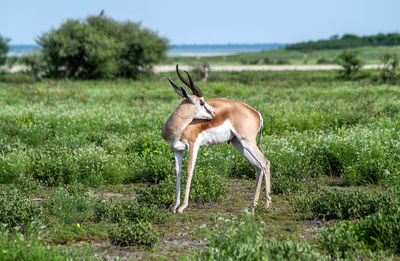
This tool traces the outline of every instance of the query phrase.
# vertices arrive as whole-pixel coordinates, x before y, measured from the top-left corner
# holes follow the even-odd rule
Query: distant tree
[[[384,64],[384,66],[381,72],[381,79],[385,82],[396,82],[396,79],[397,81],[399,76],[398,76],[396,72],[398,67],[399,67],[399,56],[396,54],[385,53],[382,58],[382,60]]]
[[[334,40],[339,39],[339,35],[337,34],[333,35],[328,39],[330,40]]]
[[[47,66],[47,70],[50,76],[63,76],[69,78],[82,79],[105,78],[125,77],[136,78],[141,71],[148,71],[154,63],[158,62],[164,58],[168,45],[167,40],[158,36],[157,34],[147,29],[142,29],[140,24],[131,22],[119,22],[103,15],[89,17],[84,21],[71,19],[64,23],[60,27],[42,35],[38,38],[38,43],[41,47]]]
[[[349,50],[345,50],[336,58],[336,62],[340,65],[341,65],[343,69],[339,71],[341,78],[349,80],[349,79],[353,79],[356,78],[357,74],[360,69],[362,65],[362,61],[358,58],[358,52],[354,50],[348,49]]]
[[[11,41],[9,40],[11,39],[3,37],[0,33],[0,65],[4,65],[7,59],[7,54],[9,50],[8,42]]]

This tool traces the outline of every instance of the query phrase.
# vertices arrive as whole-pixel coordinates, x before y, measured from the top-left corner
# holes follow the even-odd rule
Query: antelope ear
[[[168,78],[168,80],[171,86],[176,93],[183,98],[188,98],[188,96],[185,90],[181,87],[176,86],[172,81],[172,80]]]

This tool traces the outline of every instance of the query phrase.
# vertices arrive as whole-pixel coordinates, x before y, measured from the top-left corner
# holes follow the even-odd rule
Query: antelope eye
[[[200,105],[204,106],[205,103],[202,101],[201,100]]]

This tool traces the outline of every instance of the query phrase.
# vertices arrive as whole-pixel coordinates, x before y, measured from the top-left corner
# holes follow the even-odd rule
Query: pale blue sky
[[[37,36],[48,31],[52,28],[56,28],[68,18],[84,18],[89,15],[98,14],[103,8],[106,15],[121,21],[128,20],[136,22],[141,22],[143,27],[149,28],[168,38],[171,44],[189,44],[262,43],[287,43],[325,38],[334,34],[353,33],[359,35],[367,35],[379,33],[400,32],[400,0],[338,0],[334,1],[314,0],[278,0],[274,1],[250,0],[241,1],[237,0],[224,1],[220,0],[203,0],[199,1],[183,0],[100,0],[94,1],[80,0],[0,0],[0,34],[12,39],[12,44],[29,44],[34,43]]]

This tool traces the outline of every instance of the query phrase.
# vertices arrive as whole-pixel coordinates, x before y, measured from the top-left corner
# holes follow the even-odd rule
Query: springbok
[[[173,83],[171,79],[168,80],[174,91],[184,99],[173,112],[166,122],[162,131],[162,138],[167,141],[174,150],[176,178],[176,194],[175,201],[171,208],[172,213],[181,213],[188,205],[190,187],[198,151],[200,146],[206,146],[229,142],[252,164],[257,173],[255,195],[254,193],[253,205],[256,206],[258,201],[262,182],[262,176],[264,175],[266,183],[266,207],[268,208],[271,202],[270,193],[270,163],[263,155],[258,148],[262,134],[263,120],[260,113],[246,104],[237,101],[226,99],[212,99],[205,101],[201,89],[194,84],[188,72],[184,71],[188,75],[188,80],[183,77],[179,71],[178,65],[176,65],[176,72],[181,81],[192,90],[193,95],[189,95],[183,87],[179,87]],[[188,150],[187,181],[183,204],[178,208],[180,201],[180,187],[182,160],[182,154],[184,150]],[[257,134],[259,134],[258,144],[256,141]]]

